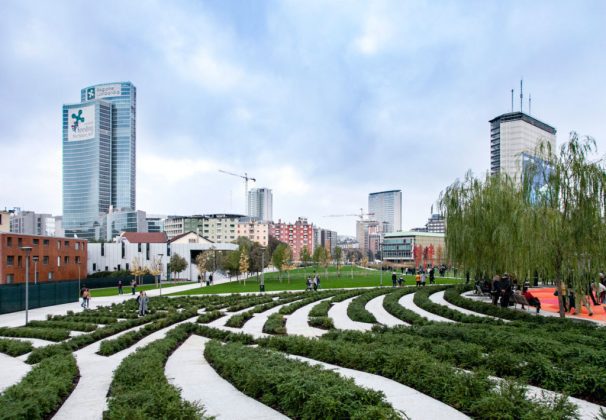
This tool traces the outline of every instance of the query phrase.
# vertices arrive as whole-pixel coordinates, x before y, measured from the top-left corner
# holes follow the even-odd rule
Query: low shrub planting
[[[196,316],[197,312],[196,310],[187,310],[189,311],[178,312],[163,318],[157,320],[147,325],[140,329],[126,333],[114,339],[106,340],[101,342],[99,351],[96,353],[104,356],[108,356],[114,354],[131,346],[145,337],[157,331],[174,324]]]
[[[30,342],[17,340],[5,339],[0,339],[0,352],[11,356],[16,357],[30,352],[34,349]]]
[[[216,341],[210,341],[205,347],[204,356],[219,374],[243,392],[252,397],[292,418],[301,419],[395,419],[400,417],[396,411],[384,401],[382,393],[358,387],[352,380],[344,378],[333,372],[301,362],[289,359],[282,355],[264,349],[246,347],[239,344],[227,344],[223,345]]]
[[[254,312],[250,311],[247,311],[242,313],[233,315],[229,318],[225,324],[226,326],[234,328],[242,328],[242,327],[247,321],[253,317]]]
[[[218,329],[202,325],[197,324],[192,330],[193,333],[204,337],[219,340],[225,342],[238,342],[247,345],[255,344],[256,340],[250,335],[242,333],[235,333],[230,331]]]
[[[427,311],[443,317],[457,322],[474,323],[498,324],[502,324],[504,322],[493,318],[489,318],[478,316],[468,315],[439,304],[432,302],[429,298],[430,295],[444,290],[448,288],[448,286],[436,286],[438,287],[424,288],[417,291],[414,296],[414,303],[421,308]]]
[[[308,320],[308,324],[313,327],[329,330],[335,328],[334,325],[332,318],[325,316],[322,316],[318,317],[309,317]]]
[[[89,332],[94,331],[97,327],[96,323],[79,322],[67,321],[30,321],[27,325],[28,327],[43,328],[60,328],[74,331],[78,331]]]
[[[227,308],[227,312],[235,312],[254,306],[262,304],[268,303],[274,300],[274,296],[268,295],[254,295],[251,297],[249,297],[233,304]]]
[[[65,340],[70,337],[70,331],[65,329],[55,328],[44,328],[22,327],[8,328],[10,327],[0,327],[0,336],[9,337],[15,337],[34,338],[57,342]]]
[[[62,354],[45,359],[31,370],[20,382],[6,389],[0,396],[0,419],[10,420],[25,419],[48,419],[57,411],[76,385],[79,373],[75,358],[70,354]]]
[[[381,295],[388,293],[392,293],[394,289],[376,289],[367,292],[353,299],[347,307],[347,314],[350,319],[357,322],[374,323],[378,323],[374,315],[365,309],[366,304],[371,300]]]
[[[203,313],[198,317],[197,322],[206,324],[224,316],[224,315],[221,311],[217,310],[213,310],[213,311]]]
[[[419,289],[410,287],[401,289],[387,295],[383,302],[384,309],[392,315],[407,323],[423,325],[430,322],[415,312],[408,309],[399,304],[399,300],[405,295],[412,293]]]
[[[269,316],[263,326],[263,332],[268,334],[281,335],[286,335],[286,318],[282,314],[278,313],[274,313]]]
[[[279,313],[286,315],[291,314],[302,307],[319,300],[325,299],[340,293],[341,292],[329,291],[324,291],[320,292],[316,292],[309,296],[301,300],[292,303],[281,308],[280,309]]]
[[[326,300],[319,303],[313,306],[309,313],[309,317],[326,317],[328,316],[328,312],[332,306],[332,305],[331,301]]]
[[[199,419],[204,416],[202,407],[182,399],[178,389],[169,384],[164,373],[164,367],[169,356],[190,334],[193,328],[192,324],[184,324],[169,332],[165,338],[154,342],[138,350],[124,359],[114,373],[109,393],[108,408],[102,417],[106,420],[121,419],[145,419],[149,418],[168,419]]]
[[[358,333],[356,341],[341,339],[344,335],[334,330],[318,340],[311,340],[300,337],[274,337],[258,340],[258,344],[289,353],[301,355],[326,362],[387,377],[433,397],[473,417],[484,418],[575,418],[575,406],[560,399],[551,404],[538,403],[525,398],[523,385],[512,383],[504,387],[497,387],[488,379],[486,371],[479,370],[469,374],[453,368],[451,364],[444,362],[422,350],[403,349],[390,343],[382,343],[378,333]]]

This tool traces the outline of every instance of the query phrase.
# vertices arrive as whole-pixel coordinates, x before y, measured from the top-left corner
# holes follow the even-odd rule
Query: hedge
[[[0,336],[9,337],[15,337],[34,338],[57,342],[65,340],[70,337],[70,331],[66,329],[54,328],[44,328],[22,327],[8,328],[10,327],[0,327]]]
[[[15,340],[9,339],[0,339],[0,352],[6,354],[10,356],[16,357],[30,352],[33,350],[33,346],[30,342],[26,341]]]
[[[282,314],[278,313],[274,313],[269,316],[263,326],[263,332],[269,334],[286,335],[286,320]]]

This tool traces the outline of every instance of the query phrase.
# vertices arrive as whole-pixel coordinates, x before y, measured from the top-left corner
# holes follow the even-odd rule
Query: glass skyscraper
[[[91,86],[81,90],[81,103],[63,105],[63,224],[66,236],[75,236],[88,239],[99,239],[105,236],[105,217],[111,207],[122,210],[135,210],[136,182],[136,88],[131,82],[122,82]]]

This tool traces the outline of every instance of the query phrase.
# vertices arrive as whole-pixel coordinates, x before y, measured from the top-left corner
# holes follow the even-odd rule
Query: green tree
[[[223,269],[229,272],[230,278],[234,273],[239,282],[240,264],[240,250],[236,250],[228,252],[226,256],[223,260],[223,266],[222,264]]]
[[[304,265],[307,265],[311,259],[311,257],[307,245],[304,245],[300,251],[300,256],[299,254],[300,261],[304,263]]]
[[[239,271],[244,274],[244,284],[246,284],[246,274],[248,273],[249,269],[249,261],[248,250],[245,245],[239,251],[240,255],[239,262]]]
[[[174,274],[172,279],[176,279],[177,275],[182,272],[187,268],[187,261],[177,253],[173,253],[170,259],[169,266],[170,271]]]
[[[214,256],[213,250],[208,249],[202,252],[197,255],[195,259],[195,263],[199,272],[201,275],[202,281],[206,281],[206,271],[213,271],[213,260]]]
[[[334,255],[334,259],[336,264],[337,276],[338,277],[340,277],[340,263],[343,257],[343,251],[341,247],[337,246],[335,248]]]
[[[287,261],[286,259],[287,255],[287,251],[288,245],[282,243],[277,246],[273,252],[272,257],[272,263],[279,272],[279,277],[280,283],[282,280],[282,273],[285,265]]]

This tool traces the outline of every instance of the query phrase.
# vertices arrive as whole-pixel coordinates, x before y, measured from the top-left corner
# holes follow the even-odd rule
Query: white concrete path
[[[410,325],[392,315],[386,311],[383,305],[385,295],[381,295],[371,300],[366,304],[365,309],[374,315],[378,322],[388,327],[393,327],[399,325]]]
[[[445,318],[424,310],[416,305],[413,300],[414,298],[414,293],[410,293],[406,295],[399,299],[398,303],[405,308],[410,310],[427,319],[430,321],[443,322],[454,323],[455,321]]]
[[[253,317],[246,322],[241,329],[241,332],[251,335],[256,338],[268,337],[270,335],[262,332],[265,323],[270,315],[278,312],[284,305],[280,305],[260,313],[253,314]]]
[[[345,330],[370,331],[372,328],[373,324],[354,321],[349,318],[347,314],[347,306],[358,296],[356,296],[334,304],[328,312],[328,316],[333,319],[333,321],[335,328]]]
[[[456,420],[461,419],[470,419],[466,415],[443,403],[414,389],[387,378],[377,375],[341,367],[300,356],[288,355],[288,357],[307,362],[313,365],[318,365],[338,373],[344,377],[353,379],[356,384],[363,387],[384,392],[386,399],[396,410],[403,411],[408,419],[425,419],[429,420],[440,419]]]
[[[29,310],[28,316],[30,321],[35,320],[47,320],[47,315],[64,315],[70,310],[76,313],[81,312],[85,310],[80,306],[80,302],[73,302],[64,304],[44,307]],[[135,298],[137,297],[125,292],[123,295],[119,295],[104,297],[93,297],[90,301],[90,309],[94,309],[103,306],[108,306],[114,303],[120,303],[126,300]],[[25,310],[16,312],[0,315],[0,327],[15,327],[25,325]],[[163,290],[163,295],[167,294],[170,289],[170,293],[193,289],[199,287],[198,283],[193,283],[171,287]],[[148,297],[159,296],[161,290],[157,289],[145,291]]]
[[[100,347],[100,340],[74,353],[80,372],[81,377],[76,387],[53,418],[59,420],[71,420],[75,419],[82,420],[98,420],[102,418],[102,413],[107,407],[106,397],[112,380],[114,371],[125,357],[148,344],[165,336],[167,332],[183,323],[196,321],[197,316],[152,333],[132,346],[109,357],[101,356],[96,354]],[[111,339],[143,327],[142,325],[109,337]]]
[[[205,344],[210,340],[193,334],[170,356],[165,367],[165,374],[170,383],[180,388],[182,398],[191,402],[199,402],[203,404],[207,414],[211,416],[215,416],[219,419],[287,419],[284,415],[246,395],[237,389],[226,380],[220,377],[205,359],[203,354]]]
[[[0,394],[7,388],[21,381],[22,378],[31,370],[32,366],[20,360],[7,355],[3,353],[0,353]]]
[[[307,337],[319,337],[327,333],[329,331],[310,326],[308,322],[309,314],[313,307],[321,302],[332,299],[332,297],[322,300],[313,302],[300,308],[294,312],[287,318],[286,327],[288,335],[299,335]]]
[[[457,306],[445,300],[444,295],[445,291],[441,291],[433,294],[428,297],[433,302],[437,304],[445,306],[451,309],[466,315],[469,315],[494,319],[497,320],[502,320],[508,322],[509,321],[499,318],[476,312]]]

